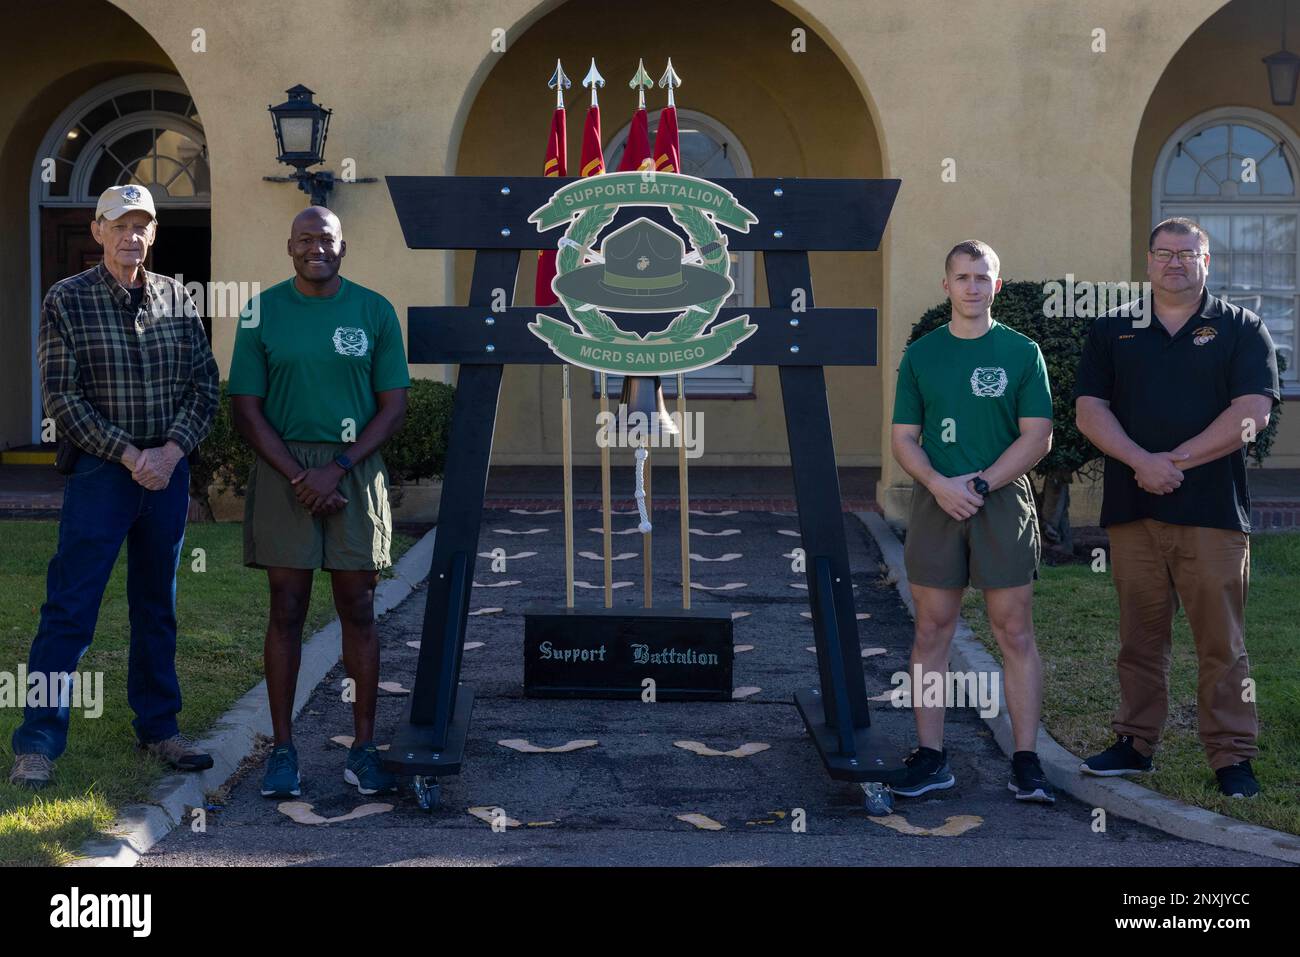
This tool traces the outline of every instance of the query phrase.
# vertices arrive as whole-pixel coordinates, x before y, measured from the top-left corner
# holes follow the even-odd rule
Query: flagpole
[[[599,134],[599,114],[598,89],[606,84],[593,56],[581,85],[591,88],[591,100],[584,132],[579,174],[583,177],[603,172],[603,158]],[[610,449],[608,441],[600,444],[604,583],[604,607],[612,608],[612,539]],[[599,376],[599,406],[602,422],[608,422],[609,409],[607,375],[602,371]],[[596,258],[593,250],[583,249],[584,257]],[[589,172],[589,165],[595,166],[594,170]],[[587,154],[590,146],[592,155]]]
[[[683,373],[677,373],[677,409],[679,416],[679,438],[678,449],[680,538],[682,581],[682,609],[690,609],[690,563],[689,540],[689,507],[686,444],[687,433],[685,387],[685,378]]]
[[[648,530],[643,533],[643,573],[644,607],[652,608],[652,531]],[[651,496],[651,468],[650,441],[648,435],[643,442],[646,453],[644,464],[644,497],[646,521],[649,522],[652,509]]]
[[[565,561],[566,595],[566,607],[574,608],[574,528],[572,474],[572,427],[571,410],[570,367],[566,362],[563,366],[562,443],[564,494]]]
[[[604,563],[604,585],[605,607],[612,607],[612,541],[611,518],[611,487],[609,435],[601,447],[601,462]],[[600,372],[600,409],[602,422],[608,423],[609,407],[608,399],[607,376],[606,372]]]

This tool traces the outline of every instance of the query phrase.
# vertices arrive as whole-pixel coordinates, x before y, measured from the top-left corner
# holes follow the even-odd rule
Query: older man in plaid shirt
[[[50,781],[53,762],[65,750],[69,723],[66,681],[91,643],[105,586],[124,541],[128,544],[127,592],[131,634],[127,693],[139,745],[178,770],[202,770],[213,763],[180,735],[176,719],[182,701],[175,666],[176,633],[175,586],[188,508],[189,469],[186,457],[210,431],[219,398],[219,373],[195,305],[178,281],[146,271],[143,265],[158,228],[153,200],[146,188],[130,185],[109,188],[101,195],[91,230],[105,251],[101,264],[51,286],[43,302],[38,349],[45,411],[54,421],[61,445],[75,449],[76,458],[65,487],[57,550],[48,569],[47,596],[29,658],[28,675],[56,692],[36,701],[29,692],[24,720],[13,736],[14,765],[9,781],[37,789]]]

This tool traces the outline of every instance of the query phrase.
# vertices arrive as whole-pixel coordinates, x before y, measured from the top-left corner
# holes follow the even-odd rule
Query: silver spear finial
[[[605,81],[597,69],[595,61],[593,56],[588,72],[582,82],[582,85],[591,89],[591,106],[598,106],[597,88],[605,86]]]
[[[674,88],[680,86],[682,82],[680,78],[673,68],[671,58],[667,60],[667,65],[663,75],[658,82],[658,86],[662,88],[666,87],[668,91],[668,98],[667,105],[675,108]]]
[[[638,109],[646,109],[645,91],[654,87],[654,81],[645,69],[643,59],[639,59],[637,72],[629,83],[629,87],[638,91]]]
[[[564,72],[560,60],[557,58],[556,68],[554,73],[548,83],[548,87],[556,90],[556,109],[563,109],[564,105],[563,98],[563,91],[572,85],[570,80]]]

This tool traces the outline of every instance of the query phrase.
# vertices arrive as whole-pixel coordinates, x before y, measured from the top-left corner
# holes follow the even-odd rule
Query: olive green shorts
[[[976,588],[981,590],[1024,586],[1036,579],[1041,547],[1034,498],[1028,478],[1023,476],[1012,483],[990,492],[975,515],[960,522],[944,512],[928,489],[918,483],[914,488],[904,551],[905,567],[911,584],[944,589]]]
[[[392,523],[388,495],[388,476],[381,456],[376,452],[358,463],[339,481],[338,490],[349,502],[340,512],[318,518],[297,501],[293,485],[282,474],[258,456],[251,470],[246,494],[244,527],[244,563],[250,567],[319,568],[330,570],[378,570],[389,566]],[[290,452],[303,468],[315,468],[329,463],[346,446],[333,443],[285,442]]]

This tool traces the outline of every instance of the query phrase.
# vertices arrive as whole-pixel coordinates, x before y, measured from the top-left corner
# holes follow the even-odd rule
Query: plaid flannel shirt
[[[209,433],[219,404],[219,371],[193,300],[177,280],[145,271],[145,293],[138,311],[131,311],[129,295],[102,263],[53,285],[44,298],[39,332],[38,353],[45,413],[54,420],[57,432],[87,453],[118,462],[129,443],[143,449],[174,440],[187,456]]]

